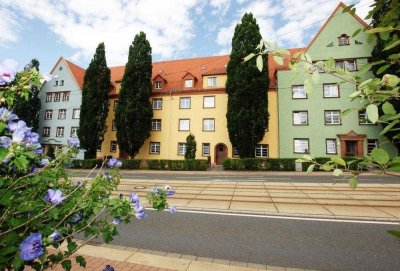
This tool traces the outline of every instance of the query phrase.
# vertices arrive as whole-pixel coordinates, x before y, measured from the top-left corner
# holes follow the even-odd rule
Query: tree
[[[380,77],[384,72],[398,76],[400,76],[400,62],[397,60],[389,57],[398,53],[398,46],[388,50],[384,50],[389,44],[399,39],[400,35],[400,30],[389,32],[383,32],[375,34],[376,38],[376,44],[372,53],[372,60],[376,62],[380,61],[380,64],[374,65],[371,69],[376,77]],[[371,13],[372,20],[372,24],[375,28],[388,27],[395,27],[399,24],[400,18],[400,4],[398,1],[388,0],[377,0]],[[397,130],[388,131],[385,135],[395,144],[400,154],[400,138],[394,138],[398,135]],[[400,99],[391,99],[390,102],[398,113],[400,110]],[[400,128],[399,124],[394,126],[395,129]],[[388,124],[382,123],[384,128]]]
[[[227,123],[230,141],[237,150],[242,158],[250,157],[254,157],[255,153],[254,150],[258,142],[261,141],[268,126],[268,105],[267,90],[269,83],[267,59],[260,58],[263,63],[264,68],[262,72],[259,71],[255,62],[251,61],[243,62],[243,59],[248,55],[253,52],[255,47],[260,43],[261,37],[260,30],[256,20],[251,13],[246,13],[243,17],[240,23],[236,26],[234,35],[232,41],[232,49],[227,68],[227,76],[226,91],[228,95]]]
[[[196,154],[197,144],[195,140],[195,136],[194,135],[190,133],[186,138],[186,144],[185,159],[194,159],[196,158]]]
[[[31,93],[29,93],[28,97],[21,97],[17,99],[14,105],[14,110],[17,115],[26,122],[27,126],[32,127],[32,131],[38,131],[39,125],[39,121],[41,105],[40,99],[38,96],[40,89],[36,86],[32,84],[31,89]],[[29,64],[25,66],[25,69],[31,69],[35,68],[38,72],[40,64],[38,60],[34,58]]]
[[[105,54],[105,48],[104,43],[100,43],[97,48],[94,56],[85,73],[82,94],[82,101],[78,134],[81,143],[81,147],[86,150],[85,155],[85,159],[92,159],[96,158],[96,154],[98,147],[102,142],[104,138],[104,134],[107,128],[105,123],[108,113],[108,94],[111,86],[110,79],[110,70],[107,66]]]
[[[152,89],[151,79],[152,73],[152,50],[149,42],[146,38],[146,34],[140,31],[135,37],[129,48],[129,52],[128,61],[125,67],[125,72],[122,79],[119,101],[115,113],[115,122],[117,130],[117,139],[120,150],[130,155],[132,158],[136,156],[144,142],[150,136],[151,124],[151,119],[153,115],[152,107],[150,102],[150,98]]]

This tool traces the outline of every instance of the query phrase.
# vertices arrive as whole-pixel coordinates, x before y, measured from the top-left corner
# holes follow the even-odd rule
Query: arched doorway
[[[215,152],[215,164],[217,165],[221,165],[223,164],[223,160],[227,157],[228,150],[226,145],[224,143],[220,143],[215,146],[214,154]]]

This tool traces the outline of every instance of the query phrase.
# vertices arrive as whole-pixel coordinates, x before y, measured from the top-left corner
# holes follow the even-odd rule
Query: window
[[[77,135],[78,129],[80,127],[71,127],[71,132],[70,137],[78,137],[78,133]]]
[[[112,123],[112,131],[116,131],[117,130],[116,127],[115,120],[113,120]]]
[[[59,109],[58,115],[58,119],[65,119],[66,117],[66,109]]]
[[[203,143],[202,146],[202,156],[209,156],[210,154],[210,143]]]
[[[308,125],[308,111],[295,111],[292,113],[293,121],[293,125]]]
[[[336,84],[324,84],[323,87],[323,97],[326,98],[334,98],[339,97],[339,86]]]
[[[340,111],[338,110],[334,110],[330,111],[326,111],[324,112],[325,118],[325,125],[340,125],[341,123],[340,115]]]
[[[57,127],[56,132],[56,137],[63,137],[64,135],[64,127]]]
[[[45,113],[45,119],[48,120],[52,119],[53,110],[46,110]]]
[[[372,125],[370,124],[374,125],[375,124],[371,122],[368,118],[368,116],[365,110],[361,110],[358,112],[359,124],[360,125]]]
[[[56,81],[58,80],[54,81],[54,86],[58,86],[58,81]]]
[[[150,142],[150,146],[149,153],[152,154],[160,154],[160,142]]]
[[[232,152],[232,157],[238,158],[239,156],[240,158],[239,153],[236,147],[233,147]]]
[[[306,99],[307,97],[307,95],[304,88],[304,85],[298,85],[296,86],[292,86],[292,98],[295,99]]]
[[[162,98],[156,98],[152,100],[152,105],[153,109],[160,110],[162,109]]]
[[[45,137],[49,137],[50,135],[50,127],[43,127],[42,136]]]
[[[52,93],[46,93],[46,97],[45,100],[47,102],[51,102],[52,100]]]
[[[349,36],[345,35],[347,34],[342,34],[339,38],[338,36],[339,42],[339,46],[349,45],[350,44],[349,41]]]
[[[204,96],[203,99],[203,107],[206,108],[215,108],[215,96]]]
[[[153,119],[152,122],[152,131],[161,131],[161,119]]]
[[[255,157],[268,158],[268,144],[258,144],[255,149]]]
[[[336,68],[343,69],[347,69],[349,71],[356,71],[357,69],[356,60],[354,59],[350,59],[348,60],[336,60],[335,64]]]
[[[367,151],[368,155],[370,155],[373,149],[378,147],[378,140],[376,139],[367,139]]]
[[[117,149],[117,141],[111,141],[110,146],[110,152],[115,153],[116,153]]]
[[[154,84],[154,88],[157,89],[161,89],[162,87],[162,81],[155,81]]]
[[[179,129],[177,130],[182,131],[189,131],[190,129],[190,119],[179,119]]]
[[[59,102],[60,101],[61,93],[55,93],[54,100],[54,102]]]
[[[113,109],[113,111],[115,111],[118,104],[118,100],[114,100]],[[154,109],[154,108],[153,107],[153,109]]]
[[[189,97],[181,97],[180,100],[180,109],[190,109],[191,107],[191,98]]]
[[[215,119],[203,119],[203,131],[215,131]]]
[[[184,85],[185,88],[189,88],[193,87],[193,80],[191,79],[187,79],[189,80],[185,80]]]
[[[72,119],[79,119],[80,117],[80,108],[76,108],[78,109],[73,109]]]
[[[69,101],[70,96],[70,92],[63,92],[62,102],[63,101]]]
[[[217,78],[215,77],[208,77],[207,83],[208,81],[208,87],[215,87],[217,84]]]
[[[60,80],[60,86],[64,86],[64,80]]]
[[[326,154],[337,154],[337,143],[336,139],[326,139]]]
[[[185,155],[186,149],[186,143],[178,143],[178,155]]]
[[[309,153],[309,139],[294,139],[294,153]]]

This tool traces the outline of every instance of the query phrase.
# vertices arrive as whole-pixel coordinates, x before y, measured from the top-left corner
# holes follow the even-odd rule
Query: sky
[[[105,43],[108,66],[126,65],[129,47],[137,33],[144,30],[152,47],[153,61],[167,60],[229,54],[231,49],[231,42],[235,27],[245,12],[252,12],[258,22],[263,39],[275,42],[280,46],[287,48],[305,47],[340,2],[336,0],[66,0],[62,1],[52,0],[0,0],[0,61],[7,61],[16,65],[21,69],[34,57],[40,61],[40,71],[48,74],[61,55],[84,68],[88,66],[97,46],[101,42]],[[345,4],[357,3],[357,13],[362,19],[366,16],[374,0],[344,0]]]

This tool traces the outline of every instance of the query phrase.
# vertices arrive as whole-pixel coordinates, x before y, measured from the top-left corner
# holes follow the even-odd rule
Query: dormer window
[[[162,87],[162,81],[155,81],[154,86],[155,89],[161,89]]]
[[[186,80],[185,81],[185,85],[184,83],[185,88],[189,88],[193,87],[193,80],[192,79],[188,79]]]
[[[339,42],[339,46],[343,46],[351,44],[349,42],[349,36],[345,35],[347,34],[342,34],[339,38],[338,36]]]

